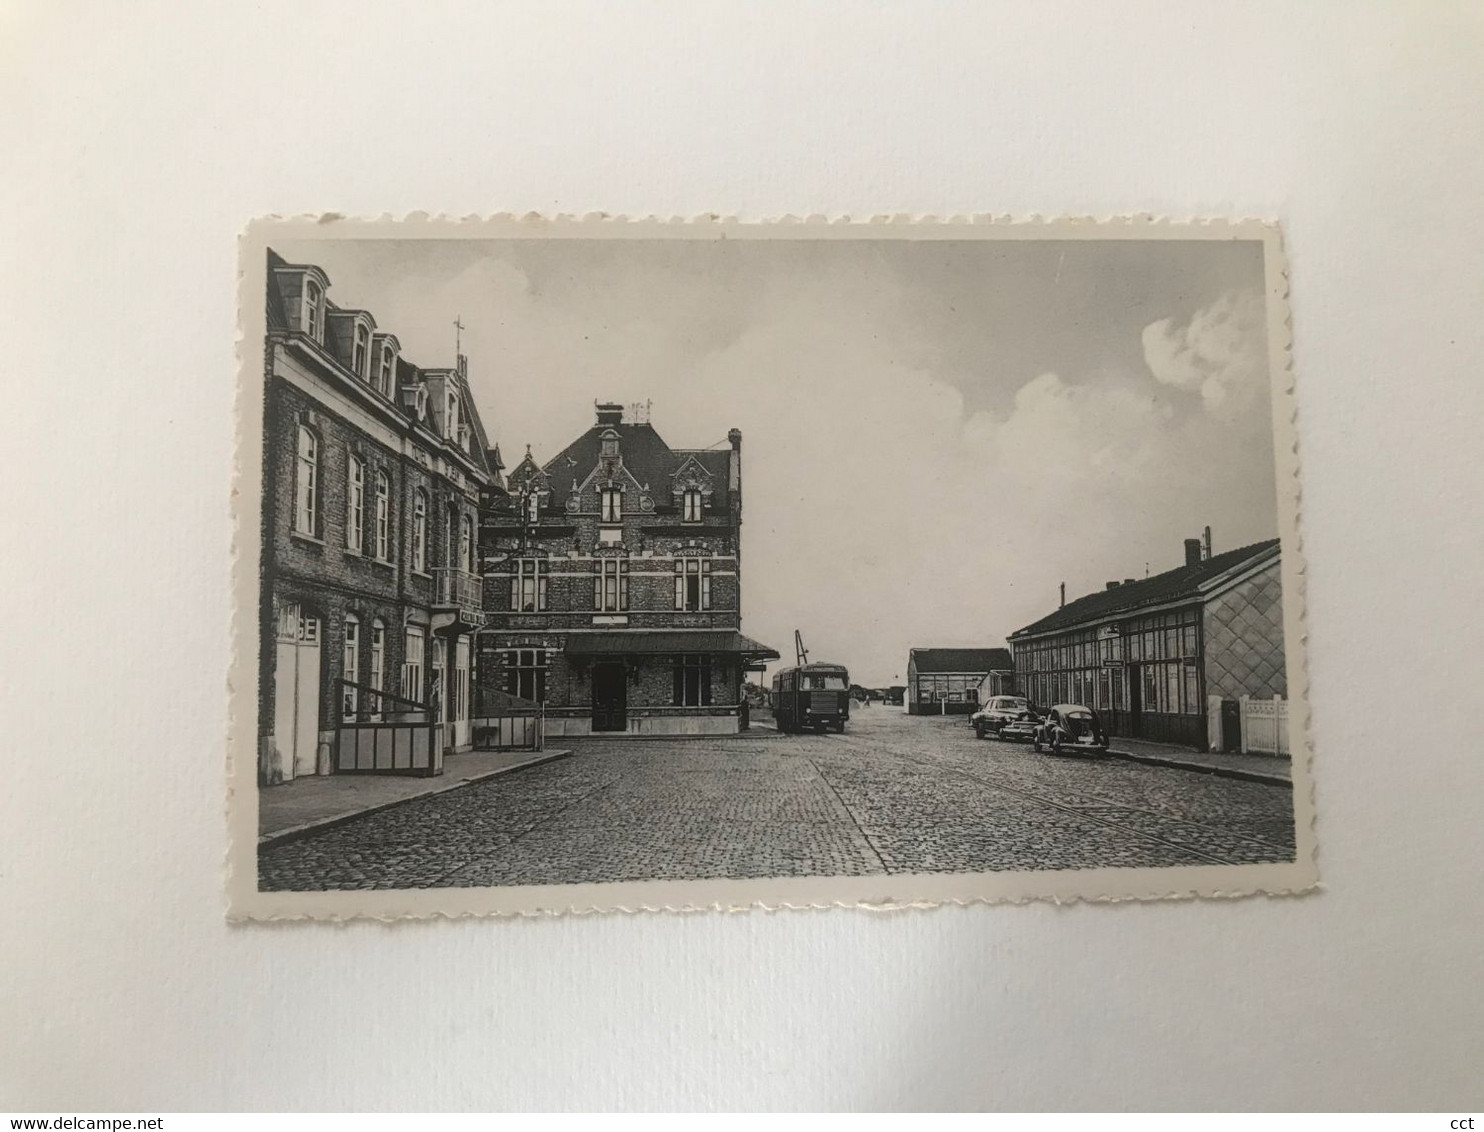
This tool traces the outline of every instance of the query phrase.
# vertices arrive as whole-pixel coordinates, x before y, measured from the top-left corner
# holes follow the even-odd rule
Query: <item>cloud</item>
[[[1198,391],[1208,410],[1232,414],[1248,408],[1252,397],[1266,386],[1266,359],[1263,303],[1257,291],[1233,291],[1223,294],[1217,301],[1197,311],[1182,325],[1167,317],[1145,327],[1142,336],[1146,364],[1157,381],[1181,390]]]

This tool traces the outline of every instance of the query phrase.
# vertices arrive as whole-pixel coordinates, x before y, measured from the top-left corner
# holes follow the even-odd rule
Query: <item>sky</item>
[[[338,306],[369,310],[414,364],[452,366],[458,317],[472,390],[487,431],[513,469],[528,445],[543,463],[593,423],[593,401],[650,402],[652,425],[673,448],[723,447],[730,427],[743,431],[743,631],[793,660],[793,630],[801,629],[812,658],[846,663],[858,684],[904,683],[910,647],[991,647],[1056,607],[1062,582],[1070,600],[1117,580],[1180,566],[1184,542],[1210,524],[1217,552],[1278,535],[1261,245],[1251,241],[567,240],[287,241],[274,245],[288,260],[323,266]]]

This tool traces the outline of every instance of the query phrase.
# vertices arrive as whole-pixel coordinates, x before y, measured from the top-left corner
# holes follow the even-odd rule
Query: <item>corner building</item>
[[[480,497],[499,483],[501,458],[489,444],[469,391],[465,357],[451,369],[420,368],[402,357],[400,342],[367,311],[339,306],[329,298],[330,279],[316,264],[290,264],[270,250],[267,268],[259,696],[259,781],[264,785],[352,768],[341,752],[351,726],[418,719],[431,723],[438,753],[469,750],[474,631],[483,619],[476,559]]]
[[[598,404],[594,425],[543,466],[529,452],[509,476],[508,489],[486,492],[481,531],[486,628],[478,637],[481,686],[544,703],[547,735],[694,735],[735,733],[747,727],[744,675],[778,654],[741,633],[741,432],[732,429],[724,449],[672,450],[646,420],[628,421],[620,404]]]

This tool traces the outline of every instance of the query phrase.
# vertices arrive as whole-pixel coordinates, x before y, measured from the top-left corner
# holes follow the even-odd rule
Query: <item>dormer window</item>
[[[609,430],[602,435],[601,442],[601,455],[605,458],[613,458],[619,456],[619,438],[615,432]]]
[[[367,327],[362,323],[357,323],[355,330],[352,360],[352,370],[356,377],[364,379],[368,376],[367,367],[370,333]]]
[[[622,491],[617,488],[605,488],[600,491],[601,517],[602,522],[619,522],[622,518]]]
[[[459,404],[457,395],[451,391],[447,394],[445,428],[445,435],[450,439],[457,438],[459,425]]]
[[[306,333],[317,342],[323,342],[323,312],[324,292],[317,282],[311,279],[306,279],[304,289],[304,306],[303,323]]]
[[[700,522],[702,517],[702,492],[698,489],[693,488],[685,490],[683,497],[683,522]]]
[[[526,517],[528,521],[533,523],[539,520],[540,497],[537,491],[531,490],[526,497],[525,502]]]
[[[376,387],[385,396],[391,397],[393,389],[393,377],[395,370],[395,352],[390,343],[382,346],[379,357],[376,381]]]

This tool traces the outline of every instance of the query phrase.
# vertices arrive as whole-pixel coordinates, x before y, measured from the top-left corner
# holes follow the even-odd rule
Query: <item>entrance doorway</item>
[[[282,781],[316,773],[320,708],[320,620],[316,617],[305,615],[298,603],[287,603],[280,609],[275,644],[274,695],[274,743],[279,753]]]
[[[620,732],[627,730],[626,709],[627,672],[622,663],[601,663],[594,666],[592,678],[592,731],[597,732]]]

